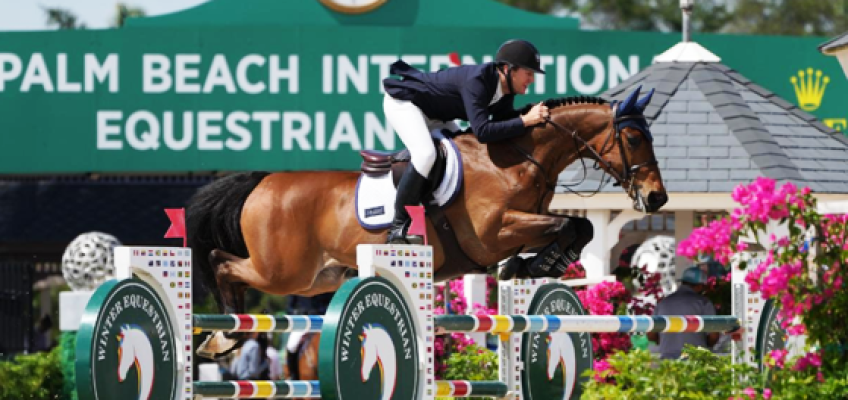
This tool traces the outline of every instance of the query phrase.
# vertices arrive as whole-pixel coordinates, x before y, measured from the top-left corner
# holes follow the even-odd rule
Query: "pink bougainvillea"
[[[577,294],[583,305],[591,315],[615,315],[615,304],[626,304],[631,296],[620,282],[608,282],[604,281],[588,289],[577,291]],[[625,333],[593,333],[592,338],[595,360],[604,360],[611,354],[618,350],[627,351],[632,347],[630,337]]]
[[[690,237],[679,244],[677,253],[689,257],[712,255],[720,262],[727,264],[736,253],[747,248],[740,238],[757,241],[767,249],[760,263],[749,267],[745,279],[752,291],[759,292],[763,300],[773,300],[778,307],[778,320],[789,335],[806,335],[808,344],[827,350],[829,344],[848,343],[848,329],[845,323],[844,306],[846,302],[843,279],[848,261],[845,255],[848,248],[848,214],[836,215],[822,215],[817,212],[817,203],[809,188],[798,188],[789,182],[779,186],[774,180],[760,177],[748,185],[739,185],[731,195],[740,205],[729,217],[695,230]],[[781,368],[786,366],[798,371],[813,369],[821,377],[826,350],[806,354],[795,360],[788,360],[786,351],[780,350],[769,353],[770,365]],[[830,355],[848,362],[848,352],[831,351]],[[776,236],[768,227],[782,224],[784,236]],[[772,392],[763,392],[763,398],[769,398]]]

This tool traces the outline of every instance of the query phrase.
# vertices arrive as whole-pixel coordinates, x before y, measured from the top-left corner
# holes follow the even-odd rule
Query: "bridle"
[[[615,186],[621,186],[623,182],[627,183],[626,192],[631,199],[638,203],[644,211],[646,205],[646,201],[639,190],[640,186],[635,181],[636,174],[641,168],[658,165],[656,158],[653,154],[651,159],[643,163],[632,165],[625,152],[621,124],[631,120],[645,120],[644,115],[625,115],[617,117],[613,120],[613,129],[606,137],[600,151],[595,150],[587,141],[578,135],[576,130],[567,128],[547,116],[545,121],[553,126],[557,132],[569,135],[575,143],[578,156],[585,150],[589,150],[596,160],[594,169],[599,169],[598,164],[603,164],[604,170],[616,180]],[[513,142],[509,143],[541,170],[545,180],[546,188],[539,202],[539,212],[541,212],[542,201],[547,195],[548,191],[555,191],[556,182],[550,182],[547,172],[543,165],[530,154]],[[611,143],[611,138],[618,143],[622,162],[622,169],[619,173],[610,162],[604,159],[602,154],[606,153],[607,145]],[[582,157],[580,157],[584,173],[582,180],[576,184],[565,186],[567,190],[582,197],[590,197],[598,193],[604,184],[603,178],[598,188],[588,196],[583,195],[573,190],[569,186],[577,186],[586,179],[586,167]],[[610,106],[614,107],[615,103]]]

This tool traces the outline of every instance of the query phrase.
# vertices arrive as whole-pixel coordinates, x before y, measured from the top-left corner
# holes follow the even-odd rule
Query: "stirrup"
[[[389,231],[387,238],[386,244],[407,244],[420,245],[424,244],[423,237],[418,235],[409,235],[408,230],[411,224],[411,219],[408,219],[399,227],[393,224]]]
[[[386,242],[386,244],[410,244],[406,234],[411,223],[411,219],[407,219],[400,224],[393,223],[389,230]]]

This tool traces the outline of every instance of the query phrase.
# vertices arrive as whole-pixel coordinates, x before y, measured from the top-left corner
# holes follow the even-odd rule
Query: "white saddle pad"
[[[389,227],[395,213],[396,188],[394,187],[392,172],[388,174],[379,176],[369,176],[364,173],[360,175],[356,190],[356,211],[359,222],[365,229],[383,229]],[[438,187],[433,194],[435,202],[441,207],[449,205],[455,198],[462,187],[463,173],[461,156],[453,141],[442,136],[440,141],[441,145],[446,151],[445,173]]]

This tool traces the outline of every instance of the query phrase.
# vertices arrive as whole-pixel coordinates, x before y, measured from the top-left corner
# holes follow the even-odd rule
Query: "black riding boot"
[[[411,220],[404,206],[412,206],[419,205],[424,194],[427,184],[427,179],[419,174],[410,162],[405,172],[398,185],[395,209],[395,215],[390,228],[387,240],[387,244],[409,244],[407,233]]]

